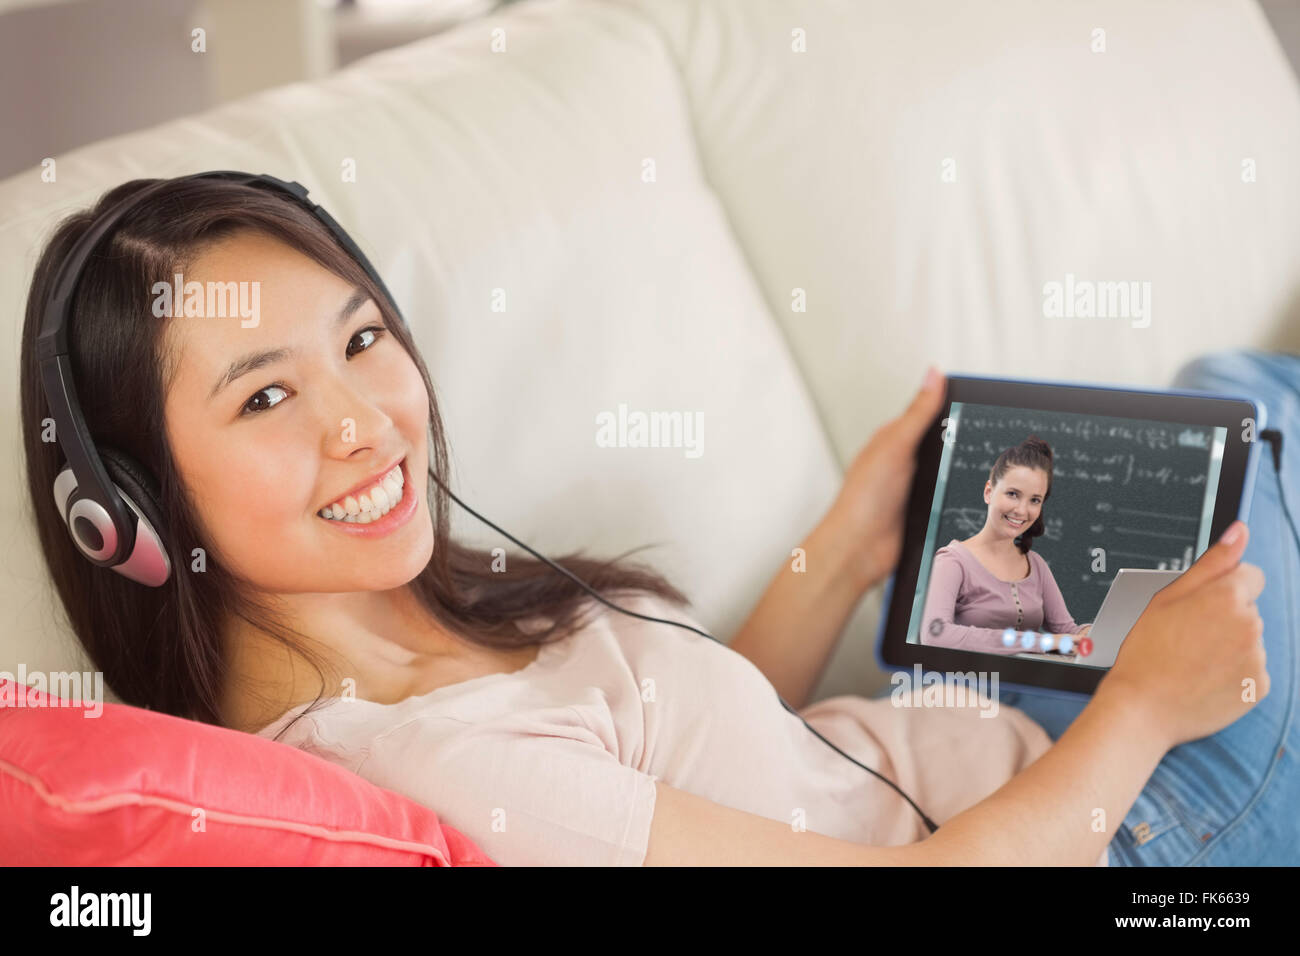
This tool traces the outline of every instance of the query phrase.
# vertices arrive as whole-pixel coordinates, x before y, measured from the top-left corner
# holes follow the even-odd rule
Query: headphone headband
[[[293,199],[326,226],[334,237],[366,272],[396,310],[396,301],[364,254],[331,215],[308,198],[308,190],[299,183],[266,175],[221,169],[162,180],[145,186],[104,213],[78,240],[58,268],[44,311],[36,347],[41,379],[55,425],[56,439],[68,460],[54,484],[55,502],[76,546],[89,561],[151,586],[160,586],[170,576],[170,563],[162,536],[160,508],[147,487],[152,478],[119,451],[107,456],[112,464],[107,467],[87,429],[76,392],[69,349],[69,329],[72,300],[89,259],[129,213],[165,189],[188,180],[217,179],[274,190]],[[124,490],[122,483],[135,486]]]

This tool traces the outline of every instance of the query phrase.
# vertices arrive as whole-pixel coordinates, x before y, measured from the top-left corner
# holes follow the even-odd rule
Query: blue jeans
[[[1242,560],[1262,568],[1267,584],[1255,604],[1263,621],[1270,692],[1246,714],[1216,734],[1175,747],[1160,762],[1110,843],[1111,865],[1145,866],[1300,865],[1300,710],[1297,706],[1300,661],[1300,531],[1295,522],[1300,513],[1300,357],[1252,350],[1235,350],[1204,355],[1181,368],[1170,387],[1211,391],[1260,399],[1267,407],[1267,428],[1283,432],[1281,475],[1275,467],[1270,445],[1263,443],[1249,522],[1250,538]],[[1042,726],[1055,741],[1089,701],[1025,692],[1001,693],[1000,702],[1016,706]],[[1291,513],[1284,512],[1281,495]]]

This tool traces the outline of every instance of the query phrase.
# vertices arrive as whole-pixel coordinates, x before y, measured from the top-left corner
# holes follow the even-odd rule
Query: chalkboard
[[[1050,444],[1055,458],[1050,496],[1043,505],[1044,534],[1034,539],[1033,547],[1051,568],[1075,623],[1092,622],[1119,568],[1186,568],[1203,548],[1209,530],[1201,527],[1210,475],[1217,477],[1223,438],[1218,436],[1218,452],[1214,427],[1060,412],[1043,412],[1006,407],[957,403],[953,407],[957,420],[934,551],[955,539],[964,541],[982,529],[988,514],[982,491],[997,456],[1033,434]],[[1104,571],[1094,571],[1096,547],[1104,549]]]

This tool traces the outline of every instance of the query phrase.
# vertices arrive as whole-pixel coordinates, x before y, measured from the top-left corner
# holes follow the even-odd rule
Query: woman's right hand
[[[1261,568],[1240,561],[1250,534],[1243,522],[1234,522],[1221,539],[1177,579],[1156,593],[1123,642],[1115,662],[1096,693],[1131,695],[1167,736],[1169,748],[1210,735],[1235,722],[1268,694],[1270,683],[1265,664],[1262,621],[1254,603],[1266,583]],[[1240,530],[1235,541],[1224,542],[1234,527]],[[1247,691],[1247,679],[1254,680],[1253,698]]]

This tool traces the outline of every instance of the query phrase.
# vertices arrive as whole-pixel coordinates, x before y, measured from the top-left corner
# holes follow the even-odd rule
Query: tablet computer
[[[919,445],[900,562],[888,584],[876,653],[882,669],[944,672],[960,682],[974,672],[995,675],[999,686],[1072,697],[1091,694],[1112,663],[1124,637],[1153,594],[1198,558],[1235,519],[1248,520],[1267,411],[1260,400],[1195,391],[1126,389],[1100,385],[949,375],[942,409]]]

